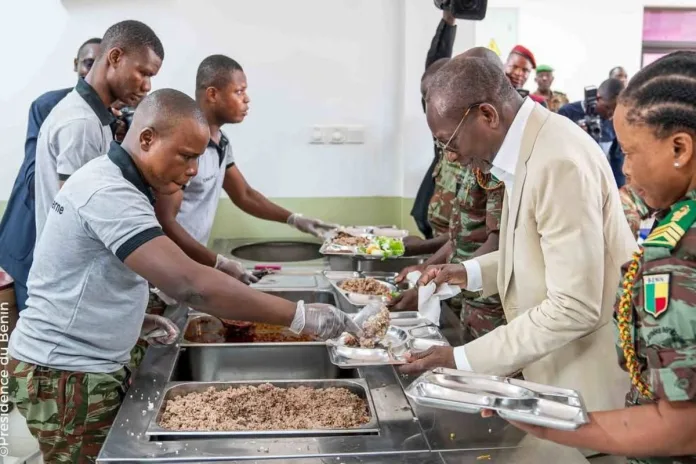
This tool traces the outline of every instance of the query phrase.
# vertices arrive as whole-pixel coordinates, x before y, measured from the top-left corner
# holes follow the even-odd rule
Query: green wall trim
[[[410,230],[413,234],[418,233],[414,222],[410,215],[410,210],[414,200],[398,197],[331,197],[329,198],[275,198],[271,200],[291,211],[301,213],[306,216],[319,218],[327,222],[352,225],[394,225]],[[218,207],[210,240],[217,238],[249,238],[300,237],[304,235],[285,225],[257,219],[238,209],[229,199],[222,198]],[[0,218],[6,207],[7,200],[0,201]]]

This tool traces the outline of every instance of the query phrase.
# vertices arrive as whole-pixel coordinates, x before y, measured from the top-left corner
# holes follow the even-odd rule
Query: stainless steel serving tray
[[[417,326],[430,325],[435,325],[429,320],[416,311],[406,311],[402,312],[390,312],[390,325],[403,328],[412,328]]]
[[[335,380],[326,380],[280,381],[276,380],[252,381],[206,382],[169,382],[157,405],[158,411],[152,419],[146,431],[146,436],[190,438],[212,438],[252,436],[256,437],[275,436],[310,436],[356,434],[373,434],[379,432],[379,423],[371,395],[367,383],[364,379],[339,379]],[[267,383],[282,388],[305,386],[317,389],[322,388],[345,388],[366,400],[370,418],[369,422],[358,427],[342,429],[281,430],[216,431],[189,431],[171,430],[162,428],[159,424],[164,412],[167,400],[193,392],[202,392],[211,387],[221,390],[231,387],[256,386]]]
[[[181,347],[194,346],[214,346],[259,347],[266,346],[271,347],[293,345],[311,345],[324,346],[326,342],[321,340],[307,341],[303,340],[273,341],[246,341],[226,342],[226,330],[223,324],[220,331],[217,322],[221,322],[220,318],[200,312],[190,312],[180,340]],[[285,328],[278,333],[290,336],[295,335]],[[196,338],[191,341],[190,336]],[[255,323],[248,323],[251,325],[257,324]]]
[[[494,410],[503,418],[536,425],[563,430],[574,430],[589,421],[584,403],[579,393],[575,391],[514,379],[473,373],[443,368],[438,368],[423,374],[403,391],[418,405],[467,413],[477,413],[484,409]]]
[[[393,238],[402,239],[408,235],[408,231],[389,227],[383,228],[367,226],[349,228],[337,229],[329,233],[325,236],[325,240],[319,251],[322,255],[333,256],[360,257],[362,259],[374,260],[395,259],[401,258],[401,256],[387,257],[362,253],[358,252],[358,247],[350,246],[345,246],[334,244],[333,240],[340,231],[347,232],[357,237],[364,237],[370,239],[380,236],[386,236]]]
[[[354,272],[346,272],[324,271],[325,276],[333,288],[347,299],[350,304],[357,306],[364,306],[374,301],[387,302],[387,296],[361,294],[347,291],[340,286],[348,280],[355,279],[361,279],[372,278],[382,285],[391,293],[396,293],[398,290],[396,285],[387,281],[384,277],[391,276],[391,273],[369,273],[370,275]]]
[[[342,337],[338,339],[326,341],[330,359],[333,364],[343,369],[369,366],[392,365],[406,364],[405,358],[406,352],[422,352],[433,346],[450,346],[437,327],[425,325],[426,326],[417,326],[409,328],[390,326],[384,339],[377,348],[371,348],[351,347],[346,345]]]

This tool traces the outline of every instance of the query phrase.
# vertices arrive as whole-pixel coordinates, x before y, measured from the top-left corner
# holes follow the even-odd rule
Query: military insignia
[[[692,200],[688,200],[677,203],[672,209],[672,212],[657,226],[642,244],[645,247],[661,247],[671,249],[675,248],[688,229],[696,222],[696,201]]]
[[[669,303],[669,288],[670,274],[656,274],[654,275],[645,275],[643,278],[644,300],[644,311],[656,318],[663,314],[667,310]]]

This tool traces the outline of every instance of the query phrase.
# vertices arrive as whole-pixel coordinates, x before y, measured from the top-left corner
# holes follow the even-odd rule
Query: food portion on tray
[[[369,277],[367,278],[353,278],[344,280],[339,283],[338,287],[346,292],[364,295],[379,296],[389,296],[392,292],[392,290],[388,284]]]
[[[248,431],[338,429],[356,428],[368,423],[371,419],[367,400],[347,388],[341,387],[315,388],[310,386],[280,387],[267,383],[256,385],[242,385],[219,389],[211,386],[202,392],[192,392],[166,400],[158,424],[162,429],[188,431]]]
[[[293,333],[286,327],[260,323],[221,319],[205,314],[190,317],[184,332],[184,343],[284,343],[315,342],[319,340],[314,337],[307,335]]]
[[[338,228],[328,235],[320,251],[324,254],[367,256],[386,259],[403,256],[405,252],[403,239],[409,232],[400,229],[365,227],[361,228],[356,227]]]
[[[324,275],[328,280],[330,284],[354,306],[363,306],[373,302],[378,302],[383,303],[397,295],[401,289],[394,282],[397,273],[387,273],[379,272],[367,273],[340,271],[325,271]]]
[[[357,334],[349,333],[342,334],[339,338],[327,341],[327,346],[332,363],[343,368],[348,368],[374,365],[405,364],[405,354],[424,351],[433,346],[445,346],[449,345],[437,327],[424,324],[405,327],[399,327],[392,324],[391,315],[385,305],[370,304],[358,313],[354,319],[361,332]]]

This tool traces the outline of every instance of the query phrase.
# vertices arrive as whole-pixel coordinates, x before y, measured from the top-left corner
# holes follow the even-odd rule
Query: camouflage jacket
[[[454,203],[454,209],[450,229],[450,237],[453,252],[449,261],[453,263],[460,263],[471,258],[471,257],[487,239],[488,235],[499,231],[502,212],[504,193],[504,185],[498,181],[490,174],[481,175],[483,186],[479,183],[474,169],[466,168],[463,172],[461,185]],[[473,294],[465,294],[466,303],[475,306],[486,306],[501,307],[502,314],[502,309],[499,297],[469,299]]]
[[[696,190],[688,193],[688,198],[674,205],[668,215],[662,214],[662,220],[643,243],[643,255],[640,260],[632,291],[633,314],[631,319],[629,332],[636,351],[641,378],[656,400],[663,399],[670,401],[696,401],[696,200]],[[685,457],[638,459],[629,459],[630,463],[653,464],[677,464],[696,463],[696,456]],[[628,406],[651,401],[640,396],[634,386],[626,397]],[[617,347],[621,366],[626,368],[621,339],[617,335]],[[623,289],[619,289],[619,295],[623,295]],[[622,271],[627,271],[628,263]]]
[[[463,174],[464,169],[460,163],[448,161],[446,157],[441,153],[440,158],[434,170],[433,175],[435,182],[435,189],[428,208],[428,220],[436,237],[449,232],[450,221],[452,217],[453,205]]]
[[[551,91],[551,97],[546,96],[536,92],[533,94],[545,98],[547,105],[548,109],[553,112],[557,112],[562,106],[569,103],[569,101],[566,94],[556,91]]]
[[[633,189],[627,185],[624,185],[619,191],[620,197],[624,212],[634,236],[637,236],[640,228],[641,221],[650,215],[650,211],[643,201]]]

